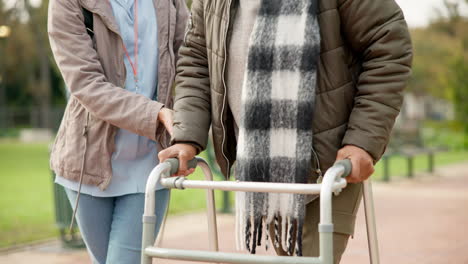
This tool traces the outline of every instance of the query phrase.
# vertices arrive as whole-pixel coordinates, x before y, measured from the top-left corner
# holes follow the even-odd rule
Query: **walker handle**
[[[166,160],[167,163],[168,161],[171,165],[171,169],[170,174],[172,175],[177,173],[179,169],[179,160],[176,158],[171,158]],[[188,164],[188,169],[196,168],[197,166],[198,161],[197,158],[191,159],[193,160],[188,161],[187,166]]]
[[[344,160],[340,160],[336,162],[335,162],[334,166],[343,166],[344,168],[344,172],[341,177],[344,178],[351,174],[352,170],[352,164],[350,159],[342,159]]]

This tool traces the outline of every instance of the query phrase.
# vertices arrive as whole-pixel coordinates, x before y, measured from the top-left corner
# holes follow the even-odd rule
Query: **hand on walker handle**
[[[172,136],[173,122],[173,110],[166,108],[162,108],[159,112],[157,117],[158,121],[162,123],[165,127],[169,134]]]
[[[196,169],[188,169],[187,162],[195,158],[197,151],[195,147],[189,144],[184,144],[180,143],[172,146],[166,149],[161,151],[158,155],[160,162],[164,162],[169,158],[179,158],[179,171],[174,175],[181,176],[187,176],[193,173]]]
[[[356,146],[350,145],[346,145],[338,151],[336,159],[337,161],[345,159],[349,159],[352,164],[352,169],[351,174],[346,177],[347,183],[357,183],[362,182],[369,178],[373,174],[374,170],[373,158],[364,150]]]

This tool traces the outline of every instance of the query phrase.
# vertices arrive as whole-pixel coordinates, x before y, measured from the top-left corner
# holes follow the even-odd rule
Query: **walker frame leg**
[[[365,210],[366,226],[368,242],[369,255],[371,264],[379,264],[380,257],[379,256],[379,251],[377,235],[375,215],[373,195],[372,189],[372,185],[370,179],[363,182],[363,197]]]
[[[209,243],[209,249],[212,251],[218,251],[219,249],[216,214],[216,210],[214,194],[214,189],[207,189],[206,191],[207,207],[207,211]],[[208,164],[203,160],[200,159],[198,162],[198,166],[200,166],[205,176],[205,181],[213,181],[213,176]]]

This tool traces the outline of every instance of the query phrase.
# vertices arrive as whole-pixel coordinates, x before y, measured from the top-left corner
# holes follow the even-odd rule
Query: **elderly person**
[[[223,174],[228,177],[235,162],[235,179],[247,181],[302,183],[320,181],[322,174],[337,160],[349,158],[354,166],[352,172],[347,178],[349,185],[341,194],[333,199],[334,241],[334,260],[338,263],[354,230],[355,220],[362,194],[362,184],[374,171],[374,165],[384,153],[395,120],[402,104],[402,93],[411,72],[412,50],[408,29],[402,12],[394,0],[193,0],[192,15],[184,43],[180,50],[177,70],[175,110],[172,146],[159,154],[160,160],[177,156],[182,162],[179,174],[189,174],[185,163],[206,147],[210,125],[217,160]],[[312,197],[247,193],[236,196],[239,229],[236,234],[242,244],[238,246],[254,253],[264,234],[271,237],[273,245],[279,255],[294,255],[317,256],[319,251],[317,226],[319,219],[319,200]]]

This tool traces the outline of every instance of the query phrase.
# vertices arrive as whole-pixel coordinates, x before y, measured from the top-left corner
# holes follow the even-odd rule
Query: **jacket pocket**
[[[50,166],[52,170],[57,170],[61,166],[61,162],[60,158],[63,151],[63,149],[66,144],[65,134],[66,128],[66,116],[64,113],[64,118],[63,118],[58,131],[55,138],[54,142],[50,151]]]
[[[67,171],[73,173],[80,173],[82,160],[84,155],[85,142],[83,132],[83,125],[75,120],[68,120],[66,125],[65,136],[65,140],[66,144],[64,145],[62,150],[60,154],[61,163],[63,164],[63,168]]]

